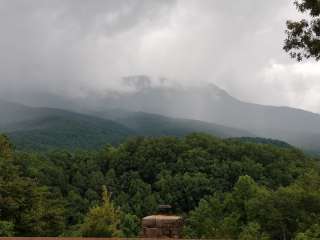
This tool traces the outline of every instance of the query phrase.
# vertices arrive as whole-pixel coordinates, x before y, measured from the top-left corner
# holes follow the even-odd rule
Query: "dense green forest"
[[[236,139],[220,139],[204,134],[192,134],[183,138],[169,137],[139,137],[129,139],[117,146],[107,145],[99,150],[83,151],[73,151],[57,150],[46,152],[17,151],[6,136],[0,136],[0,236],[121,236],[130,237],[139,235],[141,217],[155,212],[159,204],[171,204],[175,213],[182,215],[185,219],[184,236],[188,238],[260,239],[299,240],[320,238],[320,169],[318,160],[306,155],[301,151],[292,147],[267,141],[258,143]]]

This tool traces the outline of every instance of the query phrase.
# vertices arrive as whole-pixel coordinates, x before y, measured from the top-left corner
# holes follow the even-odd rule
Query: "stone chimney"
[[[183,221],[182,217],[170,214],[171,209],[171,205],[160,205],[159,210],[157,214],[145,217],[142,220],[142,237],[147,238],[180,238],[181,236],[181,232],[183,225]]]

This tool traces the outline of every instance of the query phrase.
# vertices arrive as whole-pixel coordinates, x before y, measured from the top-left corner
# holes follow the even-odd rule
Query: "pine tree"
[[[114,206],[110,198],[110,195],[105,187],[103,187],[102,198],[102,205],[91,208],[85,218],[84,222],[81,227],[81,232],[84,237],[109,237],[118,236],[120,233],[119,227],[120,221],[120,212]]]

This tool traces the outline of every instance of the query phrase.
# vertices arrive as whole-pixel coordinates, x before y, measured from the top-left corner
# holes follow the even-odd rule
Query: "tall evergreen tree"
[[[110,198],[110,195],[105,187],[103,187],[102,198],[102,205],[91,208],[85,218],[84,222],[81,227],[81,232],[84,237],[111,237],[120,235],[119,225],[120,223],[120,214],[119,210],[115,208]]]

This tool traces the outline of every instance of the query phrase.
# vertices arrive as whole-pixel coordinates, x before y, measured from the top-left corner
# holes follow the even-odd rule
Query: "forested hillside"
[[[172,118],[166,117],[159,115],[140,112],[132,112],[120,110],[112,110],[101,113],[91,112],[84,114],[53,108],[40,108],[26,106],[21,104],[8,102],[0,100],[0,131],[7,134],[18,149],[29,150],[67,149],[71,150],[78,149],[96,149],[101,148],[105,143],[118,144],[130,136],[177,136],[181,137],[194,132],[200,132],[209,133],[221,137],[233,137],[254,136],[250,132],[221,125],[192,120]]]
[[[16,123],[4,129],[4,130],[12,140],[18,149],[31,150],[44,150],[61,148],[71,150],[84,148],[85,149],[96,149],[101,147],[106,143],[117,144],[126,139],[127,137],[135,135],[135,132],[128,128],[120,124],[110,120],[106,120],[84,115],[50,115],[42,118],[38,118],[30,121]]]
[[[0,236],[137,236],[140,230],[140,218],[156,211],[157,204],[172,204],[175,213],[180,214],[185,218],[184,236],[193,238],[258,239],[318,239],[320,235],[320,170],[318,160],[309,157],[293,147],[271,145],[262,143],[257,144],[233,139],[225,140],[202,134],[194,134],[181,138],[170,137],[150,138],[141,137],[129,139],[116,147],[108,145],[96,151],[83,151],[71,152],[59,150],[42,153],[15,151],[8,138],[0,136]]]

